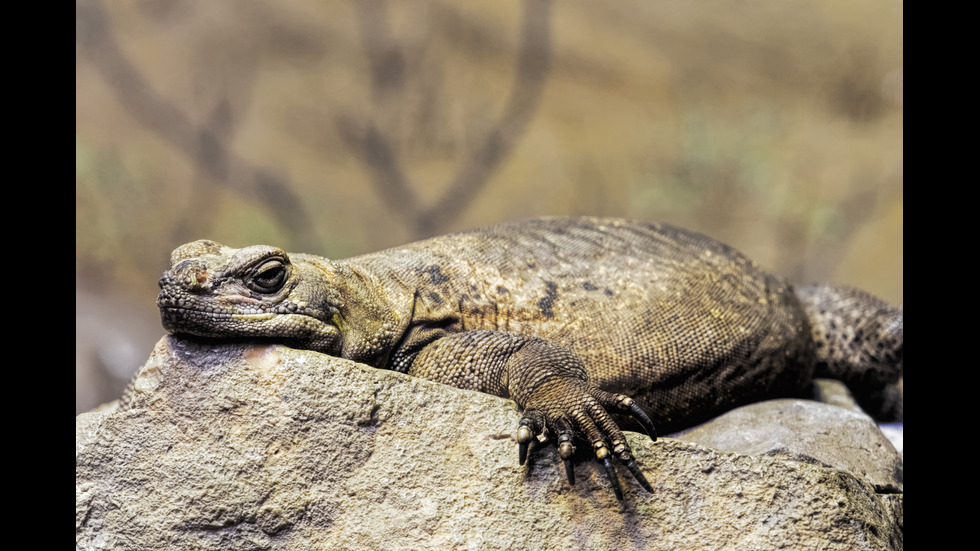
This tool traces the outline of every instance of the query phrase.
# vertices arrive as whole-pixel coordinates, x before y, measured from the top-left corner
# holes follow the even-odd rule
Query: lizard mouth
[[[336,326],[304,313],[295,314],[206,312],[178,307],[160,307],[162,326],[170,333],[177,335],[181,334],[218,340],[230,340],[245,339],[280,344],[296,348],[307,349],[332,355],[338,355],[342,341],[341,333]]]
[[[223,329],[227,329],[226,324],[233,322],[242,323],[259,322],[272,319],[283,314],[268,312],[237,313],[233,312],[208,311],[176,306],[161,306],[160,310],[163,323],[166,329],[181,329],[186,325],[204,324],[215,332]]]
[[[231,312],[202,310],[176,306],[168,306],[160,305],[162,326],[170,333],[184,333],[204,337],[216,338],[229,337],[260,337],[319,344],[334,342],[339,336],[339,331],[337,327],[320,319],[308,312],[286,313],[254,311],[241,311]]]

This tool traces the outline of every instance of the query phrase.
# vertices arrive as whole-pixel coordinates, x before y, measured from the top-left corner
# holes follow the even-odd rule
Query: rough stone
[[[674,436],[719,450],[751,455],[773,456],[822,466],[842,469],[863,477],[882,493],[901,493],[903,481],[903,457],[866,413],[814,401],[782,399],[751,404],[731,411],[688,431]]]
[[[460,390],[318,354],[281,347],[202,343],[166,336],[139,373],[128,405],[109,407],[76,416],[76,549],[615,549],[901,549],[904,542],[901,493],[882,494],[860,473],[773,456],[732,453],[672,438],[651,442],[643,435],[626,433],[655,492],[648,495],[621,470],[626,497],[620,506],[601,472],[591,460],[578,463],[576,485],[569,487],[553,447],[543,448],[529,467],[518,467],[514,431],[518,416],[511,401]]]

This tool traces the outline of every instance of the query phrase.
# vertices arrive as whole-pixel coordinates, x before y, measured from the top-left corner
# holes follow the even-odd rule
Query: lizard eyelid
[[[288,271],[286,265],[282,259],[278,258],[273,258],[265,261],[258,265],[245,282],[248,287],[255,292],[266,293],[270,293],[278,291],[286,281],[288,276]]]

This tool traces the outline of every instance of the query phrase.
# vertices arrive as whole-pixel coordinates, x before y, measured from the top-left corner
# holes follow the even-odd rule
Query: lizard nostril
[[[160,281],[161,287],[167,284],[171,284],[177,282],[186,288],[191,291],[199,291],[209,288],[211,279],[207,264],[196,259],[191,259],[180,262],[172,270],[173,276],[166,276]]]
[[[190,272],[185,280],[185,285],[191,290],[201,290],[206,288],[209,283],[209,275],[206,270],[200,269],[202,270],[193,270]]]

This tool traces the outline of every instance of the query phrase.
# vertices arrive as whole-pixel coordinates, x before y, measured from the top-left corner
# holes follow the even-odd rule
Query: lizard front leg
[[[524,414],[518,425],[519,461],[525,463],[530,443],[534,440],[543,443],[554,437],[570,484],[574,484],[572,461],[576,432],[588,441],[597,460],[603,465],[617,498],[622,500],[623,494],[610,457],[616,456],[648,492],[653,490],[637,465],[627,441],[610,413],[629,415],[638,421],[655,441],[656,433],[650,418],[627,396],[603,391],[590,383],[582,360],[568,348],[547,340],[493,331],[471,331],[444,336],[424,347],[414,359],[408,373],[416,376],[466,389],[474,390],[514,399]]]

